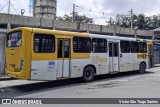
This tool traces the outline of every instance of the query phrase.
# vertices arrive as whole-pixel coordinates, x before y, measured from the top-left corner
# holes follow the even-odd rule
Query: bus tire
[[[89,66],[85,68],[83,74],[83,80],[86,82],[90,82],[94,80],[94,75],[95,77],[94,73],[94,69],[91,67]]]
[[[142,74],[146,72],[146,67],[145,63],[142,62],[139,67],[139,73]]]

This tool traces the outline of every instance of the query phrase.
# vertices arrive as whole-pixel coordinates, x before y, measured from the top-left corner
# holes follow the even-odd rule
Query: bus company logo
[[[102,58],[98,56],[94,56],[92,59],[92,62],[95,63],[99,62],[102,63],[107,63],[107,58]]]
[[[55,62],[51,61],[50,60],[49,65],[55,65]]]
[[[2,99],[2,104],[12,104],[12,103],[11,99]]]
[[[48,66],[49,69],[53,69],[55,64],[55,62],[53,61],[49,61]]]

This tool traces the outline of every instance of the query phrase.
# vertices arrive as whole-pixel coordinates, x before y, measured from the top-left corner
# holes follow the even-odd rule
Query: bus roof
[[[17,30],[25,30],[35,33],[49,34],[61,35],[74,36],[81,36],[88,37],[89,36],[88,33],[73,32],[67,31],[56,30],[48,29],[34,28],[24,27],[20,27],[18,28],[12,29],[8,31],[8,33],[11,32],[13,32]]]
[[[131,41],[144,42],[151,42],[152,44],[152,40],[144,39],[135,38],[125,37],[114,36],[108,35],[104,35],[94,34],[90,34],[90,37],[93,38],[101,38],[108,39],[121,40],[125,40],[123,41],[127,40],[125,41]]]
[[[95,38],[103,38],[108,39],[123,40],[135,41],[144,42],[148,42],[152,43],[152,40],[145,39],[133,38],[125,37],[121,37],[109,35],[94,34],[83,33],[79,32],[64,31],[58,30],[46,29],[38,28],[24,27],[18,27],[20,28],[15,28],[8,31],[9,32],[7,33],[12,32],[19,30],[25,30],[36,33],[49,34],[61,35],[74,36],[81,36]]]

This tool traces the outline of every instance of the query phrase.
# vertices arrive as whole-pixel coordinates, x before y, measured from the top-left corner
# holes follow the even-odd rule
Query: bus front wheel
[[[139,67],[139,73],[141,74],[145,73],[146,69],[146,67],[145,63],[141,63]]]
[[[86,67],[84,70],[83,75],[83,79],[85,82],[89,82],[93,81],[94,77],[94,69],[93,68],[89,66],[90,67]]]

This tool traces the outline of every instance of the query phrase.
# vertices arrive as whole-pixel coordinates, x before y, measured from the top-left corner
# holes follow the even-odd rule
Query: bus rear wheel
[[[145,73],[146,69],[146,67],[145,63],[141,63],[139,67],[139,73],[141,74]]]
[[[86,82],[90,82],[94,80],[94,75],[95,77],[94,73],[94,69],[91,67],[87,67],[84,69],[83,76],[83,80]]]

